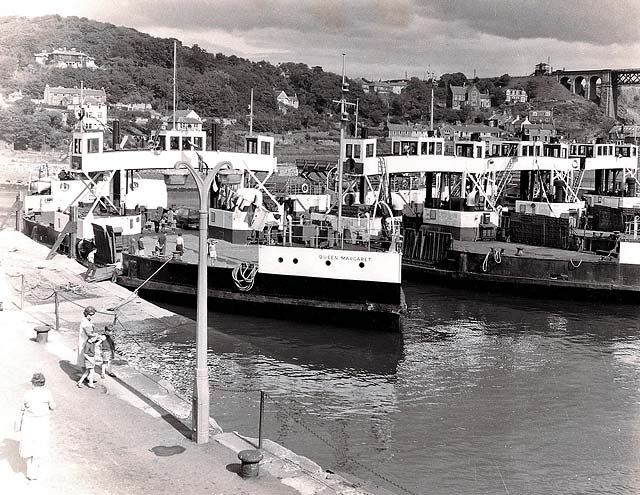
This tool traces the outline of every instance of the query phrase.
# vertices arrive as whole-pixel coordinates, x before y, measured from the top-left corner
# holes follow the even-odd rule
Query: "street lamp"
[[[192,439],[199,443],[207,443],[209,438],[209,418],[210,414],[208,369],[207,358],[207,313],[208,294],[207,265],[208,211],[209,201],[209,193],[215,177],[220,169],[224,167],[232,168],[231,162],[225,161],[220,162],[214,167],[203,172],[194,168],[191,164],[185,161],[178,161],[173,168],[178,169],[186,168],[193,178],[197,187],[200,201],[199,216],[198,280],[197,285],[196,355],[195,385],[193,390],[192,407],[192,424],[193,434]]]

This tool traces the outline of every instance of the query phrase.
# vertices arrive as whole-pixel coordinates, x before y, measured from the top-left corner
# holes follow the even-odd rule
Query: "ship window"
[[[182,140],[182,149],[185,150],[190,150],[191,148],[190,138],[186,137],[183,137]]]
[[[202,138],[200,137],[195,137],[194,139],[193,137],[194,148],[200,150],[202,150]]]
[[[284,261],[282,257],[279,257],[278,260],[279,263],[283,263],[283,261]]]
[[[179,148],[179,137],[175,136],[171,136],[170,139],[170,150],[178,150]]]
[[[81,143],[82,143],[81,139],[74,139],[74,154],[81,154],[82,152],[82,148]]]
[[[326,263],[326,266],[331,266],[331,261],[328,260],[324,263]]]
[[[255,139],[247,139],[246,142],[246,152],[252,154],[256,154],[258,153],[257,146],[257,140]]]
[[[347,158],[352,157],[353,157],[353,145],[351,144],[346,144],[346,150],[345,155]]]
[[[561,151],[561,158],[567,158],[567,149],[565,148],[564,147]]]
[[[366,145],[366,157],[373,157],[374,155],[374,144],[372,143],[370,143]]]
[[[270,155],[271,151],[270,149],[271,143],[267,141],[262,141],[261,144],[261,154],[266,155]]]
[[[399,155],[400,153],[400,143],[396,141],[396,142],[393,143],[393,149],[392,153],[395,155]]]
[[[98,153],[99,151],[99,139],[97,138],[92,138],[87,140],[88,149],[87,153]]]
[[[427,143],[423,143],[425,142],[421,143],[421,155],[426,155],[427,153]]]
[[[438,155],[442,155],[443,151],[442,143],[438,142],[437,144],[436,142],[436,154]]]
[[[359,265],[360,268],[364,268],[365,265],[364,262],[360,262]]]
[[[356,158],[361,158],[361,145],[354,145],[354,153],[353,157]]]
[[[297,258],[293,258],[293,263],[296,264],[298,263],[298,259]]]
[[[476,149],[476,153],[475,157],[482,157],[482,146],[477,146]]]
[[[435,154],[434,153],[434,143],[432,142],[430,142],[428,147],[429,149],[428,153],[431,155]]]

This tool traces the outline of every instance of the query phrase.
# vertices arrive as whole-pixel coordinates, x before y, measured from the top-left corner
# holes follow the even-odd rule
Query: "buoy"
[[[301,186],[301,190],[304,194],[308,193],[309,189],[309,187],[307,183],[303,183]]]

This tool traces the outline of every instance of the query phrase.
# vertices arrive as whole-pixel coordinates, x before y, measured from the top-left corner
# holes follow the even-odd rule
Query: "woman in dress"
[[[50,431],[49,426],[49,419],[50,413],[55,407],[50,391],[44,388],[45,378],[42,373],[34,373],[31,381],[33,388],[25,393],[22,406],[22,415],[20,427],[21,434],[20,451],[20,456],[26,459],[27,469],[26,475],[28,479],[33,480],[37,479],[41,473],[42,467],[48,456]]]
[[[84,316],[80,324],[78,340],[77,359],[76,365],[82,369],[85,363],[84,352],[85,345],[88,339],[97,335],[95,331],[94,325],[91,321],[96,312],[95,308],[92,306],[87,306],[83,311]]]

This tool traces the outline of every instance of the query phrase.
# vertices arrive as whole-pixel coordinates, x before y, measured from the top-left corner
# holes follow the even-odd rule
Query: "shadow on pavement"
[[[78,381],[81,375],[81,371],[74,365],[67,360],[59,361],[59,366],[64,373],[72,380],[75,382]]]
[[[0,445],[0,459],[6,460],[14,473],[19,473],[24,471],[24,464],[19,454],[19,450],[20,444],[17,440],[5,438]]]
[[[241,464],[239,463],[231,463],[226,466],[227,471],[237,474],[239,474],[241,470]]]

